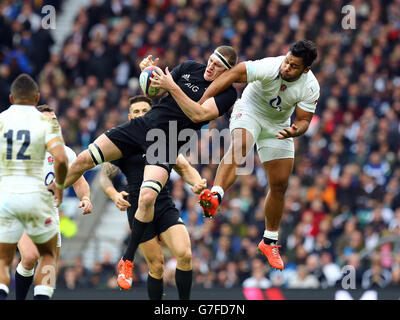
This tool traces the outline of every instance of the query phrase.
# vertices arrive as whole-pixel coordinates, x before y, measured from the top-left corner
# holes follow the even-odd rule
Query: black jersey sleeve
[[[229,88],[214,97],[217,107],[219,111],[219,116],[223,115],[224,114],[229,111],[229,110],[233,105],[236,100],[237,96],[237,92],[235,88],[231,85]]]

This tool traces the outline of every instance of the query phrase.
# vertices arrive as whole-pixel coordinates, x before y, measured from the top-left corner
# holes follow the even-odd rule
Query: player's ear
[[[37,105],[39,101],[40,97],[40,93],[37,93],[35,97],[35,104]]]
[[[12,95],[12,94],[9,95],[9,99],[12,105],[13,103],[14,105],[14,99]]]
[[[303,73],[306,73],[310,71],[311,67],[309,66],[304,69]]]
[[[128,119],[131,120],[132,119],[132,115],[129,113],[128,115]]]

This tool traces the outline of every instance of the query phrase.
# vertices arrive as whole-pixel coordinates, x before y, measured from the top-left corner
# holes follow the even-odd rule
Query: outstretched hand
[[[281,139],[286,139],[291,137],[295,137],[298,136],[298,127],[294,124],[292,124],[290,128],[285,128],[279,132],[276,136],[277,138],[283,140]]]
[[[93,206],[89,198],[84,198],[80,201],[79,206],[79,208],[82,208],[82,213],[83,215],[90,214],[92,211],[93,210]]]
[[[123,211],[128,210],[126,209],[132,205],[126,200],[125,201],[125,197],[128,197],[129,195],[130,194],[125,191],[122,191],[117,194],[117,195],[113,200],[115,204],[120,211]]]
[[[191,189],[194,193],[199,194],[205,189],[207,188],[207,181],[206,179],[202,179],[200,183],[195,184]]]
[[[152,83],[151,86],[161,88],[168,91],[172,90],[173,88],[177,86],[175,82],[172,77],[171,73],[169,71],[168,67],[165,68],[165,74],[161,69],[157,69],[157,71],[153,71],[153,77],[151,78],[150,79]]]
[[[159,58],[158,57],[153,60],[152,57],[153,59],[152,55],[149,55],[140,62],[139,66],[142,72],[146,67],[148,67],[153,65],[156,66],[158,64],[159,60]]]

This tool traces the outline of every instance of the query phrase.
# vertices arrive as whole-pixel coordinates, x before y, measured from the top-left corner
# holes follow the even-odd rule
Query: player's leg
[[[43,243],[36,243],[40,256],[39,263],[36,270],[34,278],[34,300],[46,300],[51,298],[53,294],[55,286],[56,278],[56,267],[57,245],[57,240],[58,236],[56,233],[51,239]]]
[[[0,271],[0,300],[7,298],[9,292],[10,278],[10,271],[14,255],[16,251],[17,244],[23,233],[24,229],[23,225],[15,216],[15,212],[20,212],[22,207],[27,207],[32,199],[24,194],[19,194],[4,192],[0,192]],[[50,196],[52,201],[50,193],[46,191]]]
[[[3,300],[7,298],[9,292],[10,280],[10,271],[14,255],[17,247],[17,243],[6,243],[0,242],[0,300]]]
[[[177,224],[170,227],[165,231],[160,234],[160,237],[170,250],[177,260],[177,264],[175,276],[176,285],[178,290],[179,298],[181,300],[190,300],[190,295],[192,283],[192,259],[191,244],[189,235],[187,230],[184,224]]]
[[[130,253],[134,258],[134,255],[146,229],[153,220],[154,214],[154,205],[159,193],[164,186],[169,176],[169,172],[165,167],[156,165],[146,165],[144,170],[143,181],[139,195],[138,206],[133,220],[131,237],[129,245]]]
[[[140,244],[139,247],[147,263],[149,268],[149,272],[147,280],[147,286],[148,296],[150,300],[161,300],[163,295],[163,285],[164,263],[164,259],[162,249],[156,236],[149,240]]]
[[[280,256],[277,243],[279,234],[279,227],[283,212],[284,207],[285,195],[288,185],[290,176],[292,172],[294,163],[294,151],[286,150],[282,150],[274,148],[259,148],[260,159],[262,159],[262,164],[268,179],[269,188],[264,206],[264,211],[266,223],[266,229],[263,237],[258,246],[260,250],[267,258],[272,267],[280,269],[283,269],[284,266]],[[277,158],[275,159],[265,161],[264,160],[269,158]]]
[[[21,260],[17,266],[15,273],[16,300],[25,300],[28,292],[33,280],[35,266],[40,257],[36,246],[27,234],[24,232],[18,243],[18,248],[21,258]]]
[[[88,149],[81,152],[77,157],[73,163],[69,165],[68,174],[65,183],[65,187],[68,187],[72,185],[87,171],[104,162],[118,159],[122,157],[122,153],[120,149],[114,144],[106,134],[102,134],[91,144],[89,145]]]
[[[209,217],[215,215],[217,209],[221,201],[225,191],[235,182],[238,168],[243,162],[249,152],[253,148],[255,141],[253,136],[258,134],[255,132],[251,132],[244,128],[236,128],[232,130],[231,137],[231,143],[227,152],[224,156],[219,165],[216,173],[216,177],[211,191],[205,189],[199,196],[200,203],[204,211],[204,216]],[[217,202],[215,196],[216,196],[218,200]]]
[[[269,186],[269,190],[265,202],[264,209],[266,220],[266,229],[272,232],[276,232],[278,231],[284,208],[285,194],[289,183],[289,179],[293,169],[294,162],[294,158],[288,158],[286,159],[279,159],[266,162],[262,164],[267,176]]]

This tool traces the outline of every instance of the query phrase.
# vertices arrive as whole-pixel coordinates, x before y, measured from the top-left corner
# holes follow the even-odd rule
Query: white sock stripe
[[[96,165],[100,164],[104,162],[104,158],[99,147],[93,143],[88,146],[89,153],[91,154],[92,158]]]
[[[22,265],[21,262],[17,265],[16,271],[19,274],[24,277],[29,277],[34,275],[34,270],[35,272],[34,268],[30,270],[25,269]]]
[[[279,235],[278,231],[271,231],[265,230],[264,233],[264,237],[272,240],[278,240],[278,235]]]
[[[38,285],[34,287],[34,296],[39,295],[45,295],[51,298],[53,294],[54,290],[54,288],[49,286],[43,285]]]
[[[7,294],[9,294],[9,290],[8,286],[2,283],[0,283],[0,290],[4,290]]]
[[[211,192],[216,192],[221,196],[221,200],[222,199],[224,195],[224,191],[222,187],[220,186],[214,186],[211,188]]]

